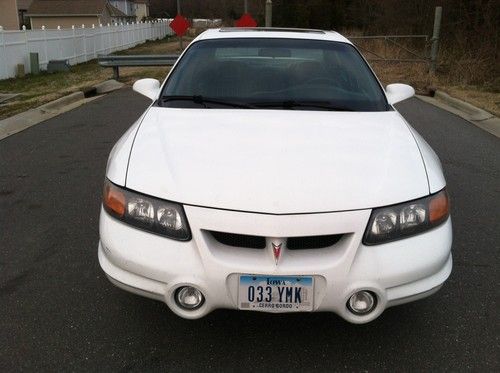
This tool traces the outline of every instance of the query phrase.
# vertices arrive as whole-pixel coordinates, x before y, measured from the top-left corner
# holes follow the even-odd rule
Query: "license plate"
[[[238,298],[239,308],[243,310],[249,310],[271,312],[287,312],[312,311],[313,305],[314,283],[314,278],[310,276],[263,276],[241,275],[239,278],[239,287]]]

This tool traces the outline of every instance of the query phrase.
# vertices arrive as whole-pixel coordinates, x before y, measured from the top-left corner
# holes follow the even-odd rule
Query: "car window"
[[[238,104],[242,107],[261,107],[283,109],[369,111],[388,111],[388,105],[380,85],[367,65],[355,48],[345,43],[315,40],[273,38],[233,38],[205,40],[194,43],[186,52],[170,75],[162,91],[162,97],[171,99],[160,100],[161,106],[176,107],[239,107],[224,104],[224,102]],[[195,96],[199,99],[193,101],[187,98]]]

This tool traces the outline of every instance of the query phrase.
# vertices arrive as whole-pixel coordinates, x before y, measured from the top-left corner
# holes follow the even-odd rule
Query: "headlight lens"
[[[117,186],[106,180],[104,187],[103,204],[106,211],[115,218],[134,226],[151,232],[175,239],[184,241],[191,239],[191,234],[185,214],[182,205],[133,192]]]
[[[449,217],[449,200],[445,188],[439,192],[433,195],[417,200],[404,203],[397,205],[374,209],[371,215],[364,237],[363,243],[366,245],[372,245],[379,244],[403,238],[423,232],[432,228],[444,222]]]

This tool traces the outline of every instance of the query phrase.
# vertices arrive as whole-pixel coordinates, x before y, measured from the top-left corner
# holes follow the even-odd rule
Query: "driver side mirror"
[[[160,83],[158,80],[154,79],[140,79],[133,84],[133,90],[151,99],[151,100],[155,100],[157,97],[159,93],[160,87]]]
[[[404,100],[412,97],[415,95],[415,91],[413,87],[409,86],[410,85],[395,83],[397,84],[391,84],[386,87],[386,94],[389,104],[393,105]]]

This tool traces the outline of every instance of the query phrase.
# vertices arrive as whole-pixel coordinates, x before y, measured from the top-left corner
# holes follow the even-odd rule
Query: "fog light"
[[[357,315],[364,315],[369,313],[376,307],[376,303],[377,299],[375,294],[369,291],[362,290],[364,291],[359,291],[353,294],[349,299],[347,305],[348,309],[353,313]]]
[[[186,286],[180,288],[176,290],[175,296],[175,300],[178,306],[186,310],[194,310],[200,307],[204,302],[204,298],[203,294],[199,290],[194,287],[190,286]]]

